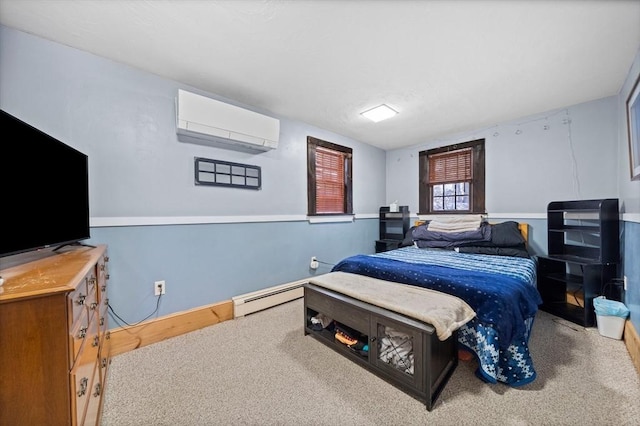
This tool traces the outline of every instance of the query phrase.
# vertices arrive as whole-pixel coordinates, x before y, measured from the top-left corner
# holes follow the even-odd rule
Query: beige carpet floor
[[[264,311],[209,327],[114,357],[107,384],[102,425],[107,426],[146,425],[522,425],[640,425],[640,381],[623,341],[601,336],[595,328],[584,328],[539,311],[529,343],[538,376],[533,383],[519,388],[484,383],[475,376],[475,361],[461,362],[431,412],[420,402],[303,333],[303,301],[299,299]]]

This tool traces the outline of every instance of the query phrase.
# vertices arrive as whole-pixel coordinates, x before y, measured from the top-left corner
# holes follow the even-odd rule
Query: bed
[[[473,354],[478,362],[477,376],[486,382],[495,383],[499,382],[512,386],[521,386],[535,381],[536,373],[530,353],[528,343],[535,316],[542,301],[536,286],[536,266],[526,249],[527,225],[510,221],[499,224],[482,224],[489,227],[483,235],[470,240],[465,232],[448,232],[443,241],[441,234],[434,237],[427,232],[428,224],[419,224],[411,228],[406,237],[412,241],[400,248],[380,253],[347,257],[334,266],[331,270],[363,275],[383,280],[418,286],[457,296],[469,304],[476,313],[476,317],[458,329],[458,346]]]

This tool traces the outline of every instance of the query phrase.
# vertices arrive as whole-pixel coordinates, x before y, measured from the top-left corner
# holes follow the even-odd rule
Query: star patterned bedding
[[[357,255],[346,258],[334,266],[332,270],[358,274],[389,281],[419,286],[456,296],[467,302],[476,313],[476,317],[458,329],[458,344],[473,353],[478,361],[477,376],[490,383],[500,382],[513,386],[522,386],[535,380],[536,374],[528,345],[529,338],[535,315],[542,300],[536,288],[536,270],[534,261],[529,258],[457,252],[457,251],[410,246],[371,255]]]

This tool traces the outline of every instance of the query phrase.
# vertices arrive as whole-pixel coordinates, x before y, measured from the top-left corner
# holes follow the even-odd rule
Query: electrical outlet
[[[163,280],[161,281],[156,281],[154,284],[154,292],[155,296],[158,296],[166,294],[165,293],[166,288],[165,287],[165,281]]]
[[[627,290],[627,277],[625,274],[623,277],[623,288],[626,292]]]
[[[310,266],[311,269],[317,269],[319,265],[319,263],[316,257],[314,255],[311,259]]]

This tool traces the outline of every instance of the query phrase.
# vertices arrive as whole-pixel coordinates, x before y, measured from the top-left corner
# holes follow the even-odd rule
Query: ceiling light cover
[[[394,116],[399,113],[385,104],[382,104],[378,106],[366,111],[360,114],[374,122],[378,122],[389,118]]]

